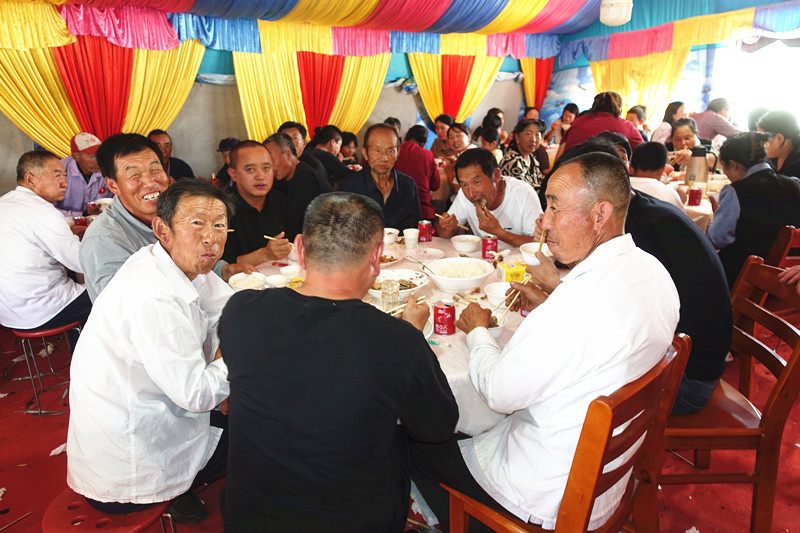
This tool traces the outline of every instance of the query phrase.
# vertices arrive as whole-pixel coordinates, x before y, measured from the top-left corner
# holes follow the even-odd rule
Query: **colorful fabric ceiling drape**
[[[519,59],[524,76],[523,81],[523,89],[526,102],[528,106],[534,106],[541,109],[549,87],[555,58],[551,57],[546,59],[526,58]]]
[[[79,36],[76,43],[54,49],[56,62],[66,90],[82,131],[91,132],[102,140],[109,136],[121,131],[126,112],[130,86],[134,50],[117,46],[100,37],[88,36]]]

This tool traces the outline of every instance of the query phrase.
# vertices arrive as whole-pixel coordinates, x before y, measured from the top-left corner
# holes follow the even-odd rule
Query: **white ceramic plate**
[[[385,268],[391,266],[400,262],[404,258],[402,254],[389,251],[385,251],[381,259],[382,261],[380,265],[381,268]],[[388,260],[384,262],[384,259]]]
[[[423,254],[419,247],[415,249],[406,253],[405,256],[411,258],[417,259],[423,261],[430,261],[442,258],[445,256],[445,252],[440,249],[428,247],[427,252]]]
[[[250,289],[260,290],[265,288],[266,284],[266,277],[259,272],[249,273],[240,272],[236,274],[229,279],[229,284],[235,291]]]
[[[416,283],[417,287],[410,289],[400,290],[399,294],[402,299],[412,292],[418,290],[429,282],[429,277],[424,273],[407,269],[395,269],[393,270],[386,270],[381,272],[376,279],[376,282],[380,282],[386,279],[402,279],[412,281]],[[368,292],[373,297],[379,300],[381,299],[381,291],[371,288]]]
[[[431,320],[428,320],[425,325],[423,330],[423,334],[425,339],[429,339],[433,333],[433,324]]]

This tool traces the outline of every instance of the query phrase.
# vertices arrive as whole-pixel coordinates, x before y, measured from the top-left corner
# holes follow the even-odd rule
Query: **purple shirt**
[[[84,178],[76,161],[70,156],[60,160],[66,169],[68,182],[66,194],[63,200],[53,204],[64,216],[81,216],[86,208],[86,204],[101,198],[110,198],[114,195],[108,188],[100,172],[96,172],[91,175],[88,184]]]

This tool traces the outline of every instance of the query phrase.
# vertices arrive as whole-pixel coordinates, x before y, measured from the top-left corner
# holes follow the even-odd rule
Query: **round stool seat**
[[[60,533],[92,531],[101,530],[105,533],[134,533],[143,531],[158,521],[169,507],[170,502],[164,502],[134,513],[124,514],[106,514],[92,507],[83,497],[67,487],[46,509],[42,522],[43,533]]]
[[[80,327],[81,322],[77,321],[72,323],[54,328],[46,329],[22,330],[12,329],[12,331],[17,337],[24,338],[36,338],[59,335],[73,329]]]

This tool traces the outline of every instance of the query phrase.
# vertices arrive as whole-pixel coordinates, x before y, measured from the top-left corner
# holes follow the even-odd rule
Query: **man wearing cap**
[[[183,160],[171,156],[172,150],[172,144],[170,135],[165,130],[155,129],[148,134],[148,138],[157,145],[162,156],[164,172],[173,180],[178,180],[186,178],[194,178],[196,177],[191,167]]]
[[[66,169],[67,177],[67,189],[64,199],[54,204],[59,211],[66,216],[96,215],[100,212],[99,207],[91,203],[100,198],[109,198],[114,195],[108,188],[99,170],[95,154],[101,142],[95,135],[85,132],[81,132],[72,137],[70,144],[72,155],[60,160]]]
[[[226,191],[231,185],[231,181],[228,170],[230,163],[230,154],[232,149],[241,141],[236,138],[231,137],[220,140],[217,152],[221,154],[224,164],[217,173],[216,176],[219,181],[219,187]]]

